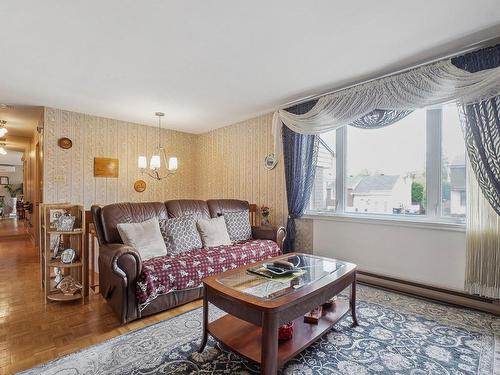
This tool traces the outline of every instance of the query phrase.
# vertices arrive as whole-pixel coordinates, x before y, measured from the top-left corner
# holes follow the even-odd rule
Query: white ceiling
[[[5,155],[1,155],[0,153],[0,166],[3,165],[9,165],[16,166],[23,165],[23,163],[22,159],[24,154],[22,152],[7,150],[7,154]]]
[[[0,103],[55,107],[141,123],[155,124],[154,111],[165,111],[168,127],[191,132],[202,132],[267,112],[288,101],[403,67],[453,50],[480,40],[500,36],[500,8],[498,0],[464,0],[416,1],[412,0],[306,1],[282,0],[267,1],[203,0],[181,1],[151,0],[147,1],[127,0],[17,0],[0,2],[1,27],[0,42]]]

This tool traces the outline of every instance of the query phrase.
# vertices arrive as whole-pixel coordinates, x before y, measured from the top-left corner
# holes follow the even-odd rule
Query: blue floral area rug
[[[364,286],[358,286],[358,327],[352,329],[350,315],[343,318],[334,328],[306,350],[290,361],[280,370],[280,374],[306,375],[321,374],[414,374],[456,375],[469,374],[500,374],[500,362],[495,363],[495,355],[500,356],[500,318],[490,315],[433,303],[423,300]],[[195,353],[201,336],[201,309],[197,309],[179,316],[115,338],[41,366],[23,372],[23,374],[51,374],[66,375],[89,374],[192,374],[209,375],[238,374],[247,375],[259,373],[259,368],[220,346],[211,338],[203,354]],[[224,314],[211,306],[211,320]]]

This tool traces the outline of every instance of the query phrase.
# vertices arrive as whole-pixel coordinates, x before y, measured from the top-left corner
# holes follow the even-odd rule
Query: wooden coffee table
[[[357,325],[355,305],[356,295],[356,265],[327,258],[298,253],[290,253],[273,259],[284,259],[292,262],[305,270],[305,274],[285,283],[261,277],[248,273],[247,269],[257,264],[272,261],[269,260],[241,267],[204,279],[203,324],[203,337],[198,351],[201,353],[205,348],[209,334],[238,355],[260,365],[262,374],[276,374],[279,368],[325,333],[351,309],[353,326]],[[317,325],[304,323],[303,318],[305,314],[338,294],[351,285],[350,301],[339,299],[328,309],[324,310],[323,315]],[[282,324],[294,321],[294,334],[291,340],[278,342],[278,329]],[[208,317],[209,302],[229,314],[209,324]]]

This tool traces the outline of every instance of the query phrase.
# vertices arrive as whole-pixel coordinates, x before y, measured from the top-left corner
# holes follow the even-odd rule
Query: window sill
[[[332,214],[308,212],[301,217],[304,219],[328,221],[333,221],[357,223],[377,225],[384,225],[404,227],[424,229],[443,230],[461,232],[465,232],[466,228],[465,224],[442,221],[434,221],[427,219],[419,219],[411,217],[385,217],[377,215],[368,215],[364,216],[345,214]]]

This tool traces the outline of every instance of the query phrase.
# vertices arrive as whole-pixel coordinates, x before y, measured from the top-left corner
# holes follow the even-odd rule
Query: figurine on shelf
[[[70,215],[68,214],[64,214],[59,217],[57,221],[57,231],[68,232],[73,231],[73,227],[75,222],[75,216]]]
[[[54,270],[55,276],[54,281],[55,285],[57,285],[61,282],[63,277],[61,269],[59,267],[55,267]]]
[[[261,209],[260,208],[262,218],[261,223],[263,226],[267,226],[270,225],[269,217],[270,215],[270,208],[266,206],[262,206]]]
[[[74,295],[74,294],[82,289],[82,285],[75,280],[72,276],[65,276],[56,286],[56,288],[60,289],[64,295]]]

